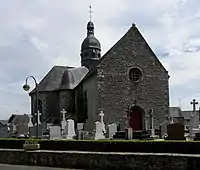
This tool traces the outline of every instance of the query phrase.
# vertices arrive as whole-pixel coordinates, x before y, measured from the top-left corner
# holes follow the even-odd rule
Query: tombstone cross
[[[61,111],[63,119],[61,120],[66,121],[65,114],[68,113],[64,110],[66,109],[62,109],[62,111]]]
[[[102,111],[100,111],[100,114],[99,114],[101,118],[101,122],[103,122],[104,112]]]
[[[193,114],[197,113],[196,112],[196,105],[199,103],[195,100],[197,99],[193,99],[193,101],[189,104],[193,105]]]
[[[41,114],[38,109],[38,118],[37,116],[38,121],[38,125],[41,124],[40,118]]]
[[[32,127],[33,126],[32,119],[33,116],[30,114],[28,115],[29,119],[28,127]]]
[[[13,131],[14,133],[17,129],[17,125],[13,124]]]
[[[32,122],[32,117],[34,117],[30,114],[28,116],[29,118],[29,122]]]
[[[100,114],[99,114],[101,118],[102,130],[105,134],[105,131],[106,133],[105,126],[103,119],[104,115],[103,111],[100,111]]]

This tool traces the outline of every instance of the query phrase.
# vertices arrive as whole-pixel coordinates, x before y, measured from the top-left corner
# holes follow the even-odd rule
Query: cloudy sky
[[[86,25],[89,19],[88,7],[91,3],[93,10],[93,20],[95,23],[95,33],[102,45],[103,55],[117,41],[131,26],[134,22],[149,44],[170,73],[170,102],[171,106],[180,106],[184,110],[191,109],[190,101],[195,98],[200,101],[200,93],[198,88],[200,81],[200,31],[200,0],[194,0],[108,0],[45,0],[0,0],[0,21],[1,25],[0,30],[0,62],[1,66],[0,79],[0,119],[6,119],[12,112],[21,113],[30,113],[30,99],[27,93],[22,90],[25,79],[28,75],[32,75],[36,77],[38,81],[55,65],[80,66],[80,46],[82,41],[86,35]],[[28,82],[33,86],[32,79]]]

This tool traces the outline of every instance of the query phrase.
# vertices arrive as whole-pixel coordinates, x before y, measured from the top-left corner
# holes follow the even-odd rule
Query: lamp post
[[[38,116],[39,116],[38,113],[38,84],[35,78],[36,77],[30,76],[28,76],[25,81],[25,86],[24,84],[23,88],[25,91],[29,91],[30,87],[27,83],[29,78],[32,78],[33,79],[35,83],[36,95],[36,117],[37,115],[36,122],[36,127],[37,125],[36,131],[36,135],[38,139],[39,137],[39,131]]]

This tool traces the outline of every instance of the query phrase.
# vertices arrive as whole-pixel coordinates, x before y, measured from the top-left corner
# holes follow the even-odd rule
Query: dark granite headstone
[[[179,123],[174,123],[172,124],[168,124],[167,127],[167,133],[168,137],[167,135],[166,140],[186,140],[185,136],[184,138],[184,132],[185,134],[184,129],[184,125]]]
[[[200,133],[195,133],[194,141],[199,141],[200,139]]]

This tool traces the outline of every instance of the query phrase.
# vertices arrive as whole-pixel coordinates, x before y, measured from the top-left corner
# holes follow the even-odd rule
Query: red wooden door
[[[138,130],[142,130],[142,114],[140,110],[138,109],[133,109],[130,115],[130,127],[134,130],[132,131]]]

